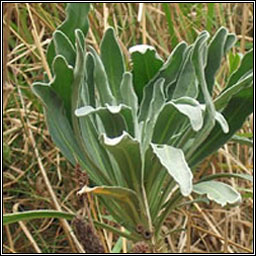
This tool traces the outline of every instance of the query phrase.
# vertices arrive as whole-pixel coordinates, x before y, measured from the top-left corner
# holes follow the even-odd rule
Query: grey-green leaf
[[[73,68],[70,67],[63,56],[59,55],[58,57],[57,55],[53,62],[53,67],[54,75],[55,73],[54,79],[50,84],[50,85],[55,91],[62,100],[63,100],[65,108],[69,121],[71,122],[71,114],[72,116],[71,109],[71,104],[72,84],[74,79],[73,74]]]
[[[126,131],[133,135],[134,133],[132,125],[132,116],[131,109],[127,106],[123,105],[113,106],[106,105],[106,107],[102,107],[94,108],[90,106],[85,106],[80,108],[75,111],[75,115],[78,117],[84,117],[88,115],[95,114],[99,115],[100,118],[105,129],[106,134],[111,138],[120,136],[124,130],[125,131]]]
[[[195,43],[193,51],[192,60],[194,64],[196,75],[199,82],[204,101],[206,104],[206,109],[204,119],[204,125],[202,129],[196,135],[193,144],[190,148],[186,154],[187,159],[189,159],[208,136],[213,128],[215,124],[215,108],[210,94],[208,88],[206,81],[204,70],[204,59],[203,52],[205,51],[206,47],[206,43],[209,36],[208,32],[204,31],[198,36],[198,37]]]
[[[169,57],[168,59],[163,65],[159,71],[155,76],[145,87],[143,93],[143,99],[142,99],[140,111],[139,116],[139,121],[145,121],[147,118],[149,106],[152,98],[155,82],[160,78],[164,78],[165,82],[164,87],[165,91],[168,91],[168,87],[176,81],[179,71],[181,65],[183,61],[183,55],[185,50],[187,46],[186,43],[182,42],[176,46],[172,53]],[[171,95],[167,95],[168,98],[171,98]]]
[[[140,143],[135,139],[133,139],[128,133],[124,132],[120,137],[110,138],[103,134],[102,141],[103,145],[109,150],[117,162],[124,178],[129,187],[135,191],[140,191],[141,177],[141,170],[142,166],[140,150]]]
[[[175,99],[186,96],[193,98],[196,98],[198,94],[198,83],[197,78],[195,72],[194,66],[191,59],[192,51],[191,47],[187,52],[187,55],[181,71],[178,78],[172,98]]]
[[[53,40],[55,48],[56,54],[57,55],[61,55],[65,58],[69,65],[70,65],[74,67],[75,63],[76,55],[75,49],[68,37],[61,31],[60,30],[56,30],[53,36]]]
[[[115,100],[111,91],[106,72],[103,64],[100,58],[96,52],[92,47],[89,47],[90,50],[93,56],[95,61],[94,74],[94,78],[95,84],[99,94],[102,107],[103,105],[104,107],[106,103],[110,105],[114,105],[116,101]]]
[[[134,116],[137,116],[138,108],[138,99],[133,87],[132,79],[132,75],[130,72],[126,72],[125,74],[124,72],[123,78],[121,83],[120,92],[122,97],[122,101],[123,103],[131,108],[133,112]]]
[[[100,48],[101,48],[101,58],[105,69],[113,96],[117,99],[117,102],[120,102],[121,99],[120,88],[121,83],[124,71],[125,71],[124,59],[119,45],[116,38],[114,30],[111,26],[107,31],[106,31],[102,40]]]
[[[253,71],[246,76],[246,77],[241,80],[240,80],[235,84],[231,86],[227,89],[225,90],[216,98],[214,102],[216,110],[221,111],[227,106],[229,102],[235,94],[236,94],[241,90],[244,88],[248,87],[250,84],[252,87],[253,77]]]
[[[191,126],[194,131],[198,131],[202,128],[203,122],[203,117],[201,108],[198,102],[192,98],[188,98],[184,97],[175,101],[177,102],[170,101],[164,105],[157,119],[154,129],[153,137],[152,141],[155,143],[168,143],[168,142],[172,136],[179,132],[181,128],[185,123],[189,124],[189,121]]]
[[[208,88],[209,92],[212,93],[212,89],[215,81],[215,76],[221,64],[221,61],[224,55],[224,49],[227,36],[228,32],[226,28],[222,27],[216,32],[216,33],[212,40],[211,41],[208,50],[207,67],[206,65],[205,72],[206,81]]]
[[[133,66],[133,73],[134,85],[135,91],[139,99],[139,101],[141,101],[143,94],[143,92],[144,88],[149,81],[153,78],[162,66],[163,62],[153,47],[145,45],[137,45],[129,49],[131,54]]]
[[[240,64],[239,68],[232,74],[229,80],[225,89],[225,90],[227,89],[238,82],[239,80],[244,74],[253,69],[253,63],[254,63],[253,59],[254,55],[253,53],[253,49],[249,51],[243,56],[243,57]]]
[[[44,102],[46,110],[48,127],[53,140],[55,143],[61,150],[64,155],[72,164],[76,163],[75,157],[80,155],[80,151],[75,138],[70,124],[66,116],[63,103],[51,87],[45,84],[40,83],[36,83],[32,86],[34,91],[41,99]]]
[[[200,105],[199,104],[195,99],[188,97],[185,96],[178,99],[172,101],[175,105],[176,107],[179,111],[180,112],[186,116],[187,116],[190,121],[192,127],[194,131],[198,131],[202,128],[203,124],[203,117]]]
[[[226,41],[224,47],[224,55],[226,55],[229,50],[233,47],[237,40],[236,35],[231,33],[227,35]]]
[[[88,14],[90,10],[90,4],[88,3],[68,3],[67,6],[66,10],[67,16],[65,20],[57,29],[63,32],[69,39],[74,46],[75,44],[75,29],[80,29],[86,37],[89,27]],[[52,62],[56,55],[56,53],[53,41],[52,40],[48,47],[47,54],[47,60],[50,67],[51,67]]]
[[[192,182],[193,176],[191,171],[186,161],[182,150],[166,145],[157,145],[152,143],[151,145],[154,152],[156,156],[157,156],[161,163],[166,169],[173,179],[179,184],[181,192],[184,196],[188,196],[192,191]]]
[[[250,147],[253,147],[253,139],[250,139],[242,136],[236,135],[234,135],[231,140],[232,141],[238,143],[242,145],[246,145]]]
[[[215,181],[206,181],[194,185],[192,190],[196,193],[201,195],[206,194],[209,200],[212,200],[219,204],[223,207],[229,203],[230,204],[240,203],[241,201],[241,196],[235,189],[228,185],[224,183]]]
[[[93,55],[91,53],[87,53],[86,60],[86,82],[87,88],[86,92],[88,93],[87,98],[88,105],[91,105],[92,107],[96,107],[96,96],[95,92],[94,75],[94,67],[95,69],[94,59]]]
[[[246,119],[253,111],[253,86],[245,88],[240,91],[232,97],[228,104],[222,112],[222,113],[226,120],[229,125],[229,131],[226,135],[218,123],[216,123],[214,128],[208,136],[207,140],[203,143],[202,143],[200,147],[193,155],[189,160],[189,164],[191,167],[196,165],[196,164],[215,151],[228,141],[234,134],[237,130],[241,128]]]

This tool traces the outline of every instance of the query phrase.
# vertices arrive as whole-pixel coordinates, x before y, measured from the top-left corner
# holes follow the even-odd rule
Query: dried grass
[[[12,212],[15,205],[15,210],[42,209],[62,209],[68,211],[79,211],[81,204],[80,199],[76,195],[77,184],[73,167],[68,164],[51,141],[44,119],[41,105],[32,93],[30,87],[33,81],[42,79],[44,71],[50,76],[49,68],[45,60],[45,50],[54,29],[64,18],[64,4],[28,3],[4,3],[4,37],[3,130],[4,145],[6,149],[3,166],[3,208],[6,213]],[[244,199],[242,204],[233,208],[221,209],[216,205],[199,205],[195,203],[192,207],[185,207],[183,211],[175,213],[167,219],[164,229],[167,234],[165,248],[169,252],[206,253],[219,252],[228,253],[252,253],[253,227],[253,201],[250,197]],[[108,25],[114,26],[120,38],[121,46],[128,58],[127,47],[140,43],[148,43],[154,45],[162,56],[166,57],[172,49],[165,16],[160,3],[141,4],[141,20],[138,21],[139,4],[126,3],[122,4],[96,3],[90,17],[91,27],[87,41],[99,50],[100,38]],[[8,253],[65,253],[78,251],[83,252],[81,246],[74,235],[68,222],[47,219],[5,226],[3,233],[3,252]],[[240,51],[244,52],[253,40],[252,34],[253,18],[252,4],[231,3],[215,4],[215,15],[213,23],[213,30],[224,24],[232,31],[237,33],[240,44]],[[216,154],[206,160],[201,166],[196,175],[198,179],[203,173],[232,172],[251,174],[253,151],[249,148],[235,143],[230,143]],[[172,20],[175,25],[175,35],[178,40],[184,39],[190,42],[192,35],[205,28],[205,23],[201,19],[207,11],[207,4],[190,4],[190,10],[186,4],[173,4],[172,12]],[[100,236],[108,250],[115,245],[118,238],[113,234],[105,230]],[[89,204],[92,208],[93,217],[102,220],[101,216],[105,212],[95,199],[91,197]],[[232,186],[253,189],[251,183],[234,179],[229,179]],[[241,132],[248,133],[253,132],[252,121],[248,121],[243,128]],[[123,240],[123,252],[130,249],[128,241]],[[191,34],[186,33],[191,30]]]

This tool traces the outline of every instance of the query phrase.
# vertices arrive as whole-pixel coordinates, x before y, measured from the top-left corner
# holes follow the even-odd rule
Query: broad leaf
[[[196,75],[200,85],[201,90],[204,100],[206,107],[204,121],[204,125],[202,129],[196,134],[193,144],[190,148],[186,154],[187,159],[189,159],[192,155],[198,148],[201,144],[207,137],[209,135],[215,124],[215,110],[214,105],[212,101],[210,93],[209,93],[205,77],[204,68],[204,56],[203,54],[206,48],[206,42],[209,36],[208,32],[204,31],[198,37],[195,43],[193,51],[192,59],[194,64]]]
[[[127,204],[137,206],[138,202],[137,196],[135,192],[129,189],[121,187],[111,186],[98,186],[92,187],[84,186],[78,193],[78,195],[81,195],[85,193],[92,193],[96,195],[105,195],[111,197],[120,201],[126,202]]]
[[[116,102],[111,91],[106,72],[103,64],[100,58],[96,52],[92,47],[89,47],[91,52],[93,56],[95,61],[94,74],[94,81],[100,97],[101,105],[104,106],[107,102],[107,104],[112,105]]]
[[[251,182],[253,182],[253,176],[251,175],[246,174],[232,173],[216,173],[218,174],[209,175],[205,177],[201,178],[199,182],[201,183],[201,182],[215,179],[220,178],[226,178],[224,177],[232,178],[230,177],[234,178],[238,178],[247,180]]]
[[[80,129],[84,147],[93,161],[105,174],[112,182],[112,184],[120,185],[124,185],[121,180],[118,176],[118,171],[114,170],[112,164],[111,165],[111,160],[106,150],[102,145],[99,140],[99,133],[94,122],[95,118],[91,116],[83,116],[85,117],[80,117],[79,120]],[[106,185],[111,185],[107,183],[106,183]]]
[[[139,138],[139,131],[137,114],[138,112],[138,99],[133,87],[132,81],[132,74],[129,72],[125,72],[127,73],[124,73],[120,88],[121,98],[122,96],[122,102],[126,105],[130,107],[132,111],[133,120],[132,121],[134,125],[133,130],[134,128],[134,134],[135,138]]]
[[[249,74],[243,79],[240,80],[235,84],[231,86],[227,89],[216,98],[214,102],[216,110],[222,111],[227,105],[234,95],[244,88],[247,87],[252,84],[253,80],[253,72],[252,72]]]
[[[88,93],[87,98],[87,103],[93,107],[97,106],[96,105],[95,85],[94,82],[94,67],[95,69],[94,59],[93,55],[90,53],[88,53],[86,57],[86,67],[85,72],[86,70],[86,80],[87,88],[86,92]]]
[[[244,74],[253,69],[253,59],[254,53],[253,55],[253,50],[250,50],[250,51],[246,53],[242,59],[239,67],[231,76],[229,80],[225,89],[225,90],[227,89],[238,82],[239,80]]]
[[[152,137],[154,130],[155,124],[158,116],[165,102],[165,97],[163,87],[164,83],[164,79],[160,77],[160,79],[156,81],[149,110],[148,111],[148,118],[144,124],[143,122],[143,129],[141,130],[141,134],[140,138],[142,138],[142,154],[144,155],[152,139]]]
[[[249,147],[253,147],[253,139],[251,139],[241,136],[237,135],[233,135],[232,139],[230,140],[236,143],[238,143],[242,145],[247,145]]]
[[[215,181],[206,181],[193,185],[193,192],[194,192],[201,195],[206,194],[209,200],[212,200],[219,204],[223,207],[229,203],[230,204],[240,203],[241,201],[241,196],[235,189],[228,185],[224,183]]]
[[[64,155],[72,164],[76,164],[75,157],[77,153],[79,156],[79,151],[80,151],[75,138],[70,124],[65,114],[64,105],[57,95],[51,87],[45,84],[40,83],[36,83],[32,86],[34,91],[40,98],[44,103],[46,110],[48,125],[52,138],[55,143],[61,150]]]
[[[229,74],[231,74],[239,67],[240,63],[242,56],[241,58],[241,54],[237,53],[233,54],[231,51],[228,56],[229,72]]]
[[[180,67],[183,61],[183,55],[187,45],[183,42],[178,45],[177,45],[168,59],[164,64],[159,71],[151,81],[145,86],[143,94],[139,116],[139,121],[145,121],[147,118],[148,111],[152,97],[155,83],[160,78],[166,79],[165,80],[165,84],[164,86],[165,92],[168,91],[168,87],[172,85],[176,80],[179,72]],[[168,98],[170,98],[170,95],[168,95]]]
[[[172,98],[175,99],[186,96],[193,98],[196,98],[198,94],[198,83],[197,78],[195,72],[194,66],[191,59],[192,52],[192,48],[191,48],[187,51],[186,55],[187,55],[181,71],[178,78]]]
[[[237,40],[237,38],[235,34],[229,33],[227,36],[226,41],[224,47],[224,55],[226,55],[229,50],[234,46]]]
[[[222,129],[225,134],[227,134],[229,131],[229,126],[226,120],[222,114],[218,112],[216,112],[215,118],[217,122],[218,122]]]
[[[141,101],[143,94],[143,90],[146,85],[155,75],[159,70],[163,64],[162,60],[159,56],[154,48],[150,46],[144,45],[137,45],[129,49],[131,54],[133,66],[133,81],[135,90],[137,95],[138,95],[139,101]]]
[[[229,125],[226,120],[224,116],[219,112],[216,111],[215,114],[215,120],[218,122],[222,129],[224,133],[228,133],[229,131]],[[203,111],[205,111],[205,105],[200,105]]]
[[[191,126],[194,131],[199,131],[203,124],[203,117],[201,107],[197,101],[190,98],[182,98],[174,102],[170,101],[164,105],[159,115],[154,128],[153,138],[152,141],[159,144],[167,143],[171,137],[180,132],[181,127],[189,121]]]
[[[126,214],[129,213],[130,217],[134,222],[136,224],[141,223],[141,220],[139,214],[137,210],[139,207],[139,202],[136,194],[133,190],[126,188],[122,187],[110,186],[98,186],[90,188],[91,187],[84,186],[77,194],[81,195],[85,193],[92,193],[92,194],[111,198],[112,199],[117,200],[122,206]]]
[[[53,38],[54,45],[55,47],[56,55],[60,55],[64,57],[68,63],[70,65],[74,67],[75,63],[76,55],[75,49],[68,37],[62,32],[58,30],[54,33]]]
[[[193,176],[189,167],[186,161],[182,150],[166,145],[161,145],[151,144],[153,150],[155,154],[158,158],[161,163],[166,169],[173,179],[179,184],[181,192],[184,196],[188,196],[192,191],[192,182]]]
[[[108,180],[104,173],[99,169],[91,159],[80,147],[75,137],[74,133],[66,115],[63,102],[59,98],[52,88],[45,84],[40,83],[36,83],[32,86],[34,91],[44,103],[46,111],[46,118],[48,126],[49,131],[54,142],[61,151],[66,158],[74,165],[78,162],[90,173],[92,180],[98,184],[111,184],[112,182]]]
[[[123,75],[125,69],[123,55],[121,51],[120,47],[115,36],[114,29],[111,27],[106,31],[102,40],[100,48],[101,48],[101,57],[108,79],[112,92],[113,95],[116,99],[119,103],[121,99],[120,88],[121,83]]]
[[[123,131],[126,131],[132,134],[134,133],[133,129],[134,128],[129,125],[133,123],[131,109],[125,105],[113,106],[106,105],[106,107],[92,108],[94,107],[88,106],[82,107],[78,109],[74,112],[77,117],[84,117],[88,115],[97,114],[101,119],[103,125],[105,129],[107,135],[112,138],[117,137],[121,135]]]
[[[138,107],[138,101],[137,96],[134,91],[132,84],[132,74],[128,72],[126,72],[123,76],[123,77],[120,89],[121,90],[122,102],[126,105],[130,107],[131,107],[132,111],[133,111],[134,115],[137,115]]]
[[[67,6],[66,10],[67,16],[65,20],[65,21],[56,29],[61,31],[66,35],[73,45],[75,45],[75,35],[74,31],[77,29],[80,29],[86,37],[89,28],[88,15],[90,8],[90,4],[88,3],[78,3],[80,4],[72,3],[68,3]],[[56,55],[56,53],[53,41],[52,40],[48,47],[47,54],[47,60],[50,67],[51,67],[52,62]]]
[[[225,44],[227,37],[228,32],[226,28],[222,27],[216,32],[216,33],[214,37],[212,39],[209,45],[208,51],[207,64],[205,70],[205,76],[208,89],[208,90],[212,95],[213,84],[214,86],[216,72],[217,72],[221,64],[222,59],[224,55],[224,50]]]
[[[252,113],[253,109],[253,87],[249,87],[242,90],[232,98],[222,113],[226,120],[229,125],[229,132],[226,134],[224,133],[218,123],[216,124],[214,128],[209,135],[207,139],[193,155],[189,160],[189,164],[191,167],[196,165],[196,164],[215,151],[227,142],[234,134],[238,129],[240,129],[247,117]]]
[[[126,182],[131,189],[137,192],[140,191],[141,177],[141,170],[142,166],[139,142],[131,137],[130,135],[125,132],[121,136],[114,138],[109,138],[104,134],[102,138],[102,142],[103,144],[113,156],[117,162],[123,176]]]
[[[49,84],[63,101],[64,102],[65,110],[68,116],[69,121],[71,122],[71,114],[72,116],[71,109],[71,102],[72,88],[72,84],[74,79],[73,74],[73,69],[69,66],[68,65],[65,59],[61,56],[56,56],[56,57],[53,62],[53,67],[54,75],[55,73],[54,80]]]
[[[80,144],[81,139],[81,135],[79,129],[79,125],[77,117],[74,115],[74,111],[78,108],[80,101],[81,103],[81,98],[80,93],[81,89],[80,89],[82,84],[86,78],[85,77],[84,67],[85,65],[85,57],[84,59],[85,53],[85,49],[84,51],[85,45],[84,46],[85,42],[84,36],[81,30],[77,29],[76,31],[75,29],[76,45],[76,52],[77,56],[76,57],[76,61],[74,71],[74,80],[72,84],[72,98],[71,105],[72,119],[72,123],[75,135],[77,140]],[[81,147],[82,149],[82,144]]]

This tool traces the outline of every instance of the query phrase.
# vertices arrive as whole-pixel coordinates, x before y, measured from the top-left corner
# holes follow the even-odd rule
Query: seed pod
[[[137,233],[142,234],[144,230],[144,228],[142,224],[137,224],[136,229]]]
[[[132,253],[136,253],[134,254],[141,253],[151,253],[151,251],[149,246],[145,241],[141,241],[136,243],[135,243],[132,249]]]
[[[75,167],[75,172],[77,183],[80,190],[83,186],[84,186],[89,184],[89,178],[87,173],[82,171],[80,165],[77,163]]]
[[[73,221],[73,224],[76,235],[78,239],[84,248],[87,254],[88,253],[93,253],[100,254],[104,254],[104,248],[99,238],[95,232],[93,231],[93,227],[87,222],[85,221],[83,217],[79,216],[76,216]]]
[[[148,240],[152,237],[152,233],[148,230],[144,230],[143,235],[143,237],[147,240]]]

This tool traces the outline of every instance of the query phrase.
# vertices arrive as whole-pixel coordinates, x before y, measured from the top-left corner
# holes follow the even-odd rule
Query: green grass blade
[[[214,26],[215,10],[215,3],[206,3],[207,7],[207,18],[206,29],[207,31],[211,31],[213,26]]]
[[[72,213],[63,212],[52,210],[34,210],[30,211],[22,212],[8,214],[4,214],[3,217],[3,225],[6,225],[14,223],[20,221],[30,220],[40,218],[63,218],[68,220],[72,220],[75,215]]]
[[[168,29],[171,41],[171,47],[174,48],[178,43],[178,39],[175,32],[171,16],[170,9],[170,4],[166,3],[162,3],[162,7],[164,12],[165,13],[168,26]]]

